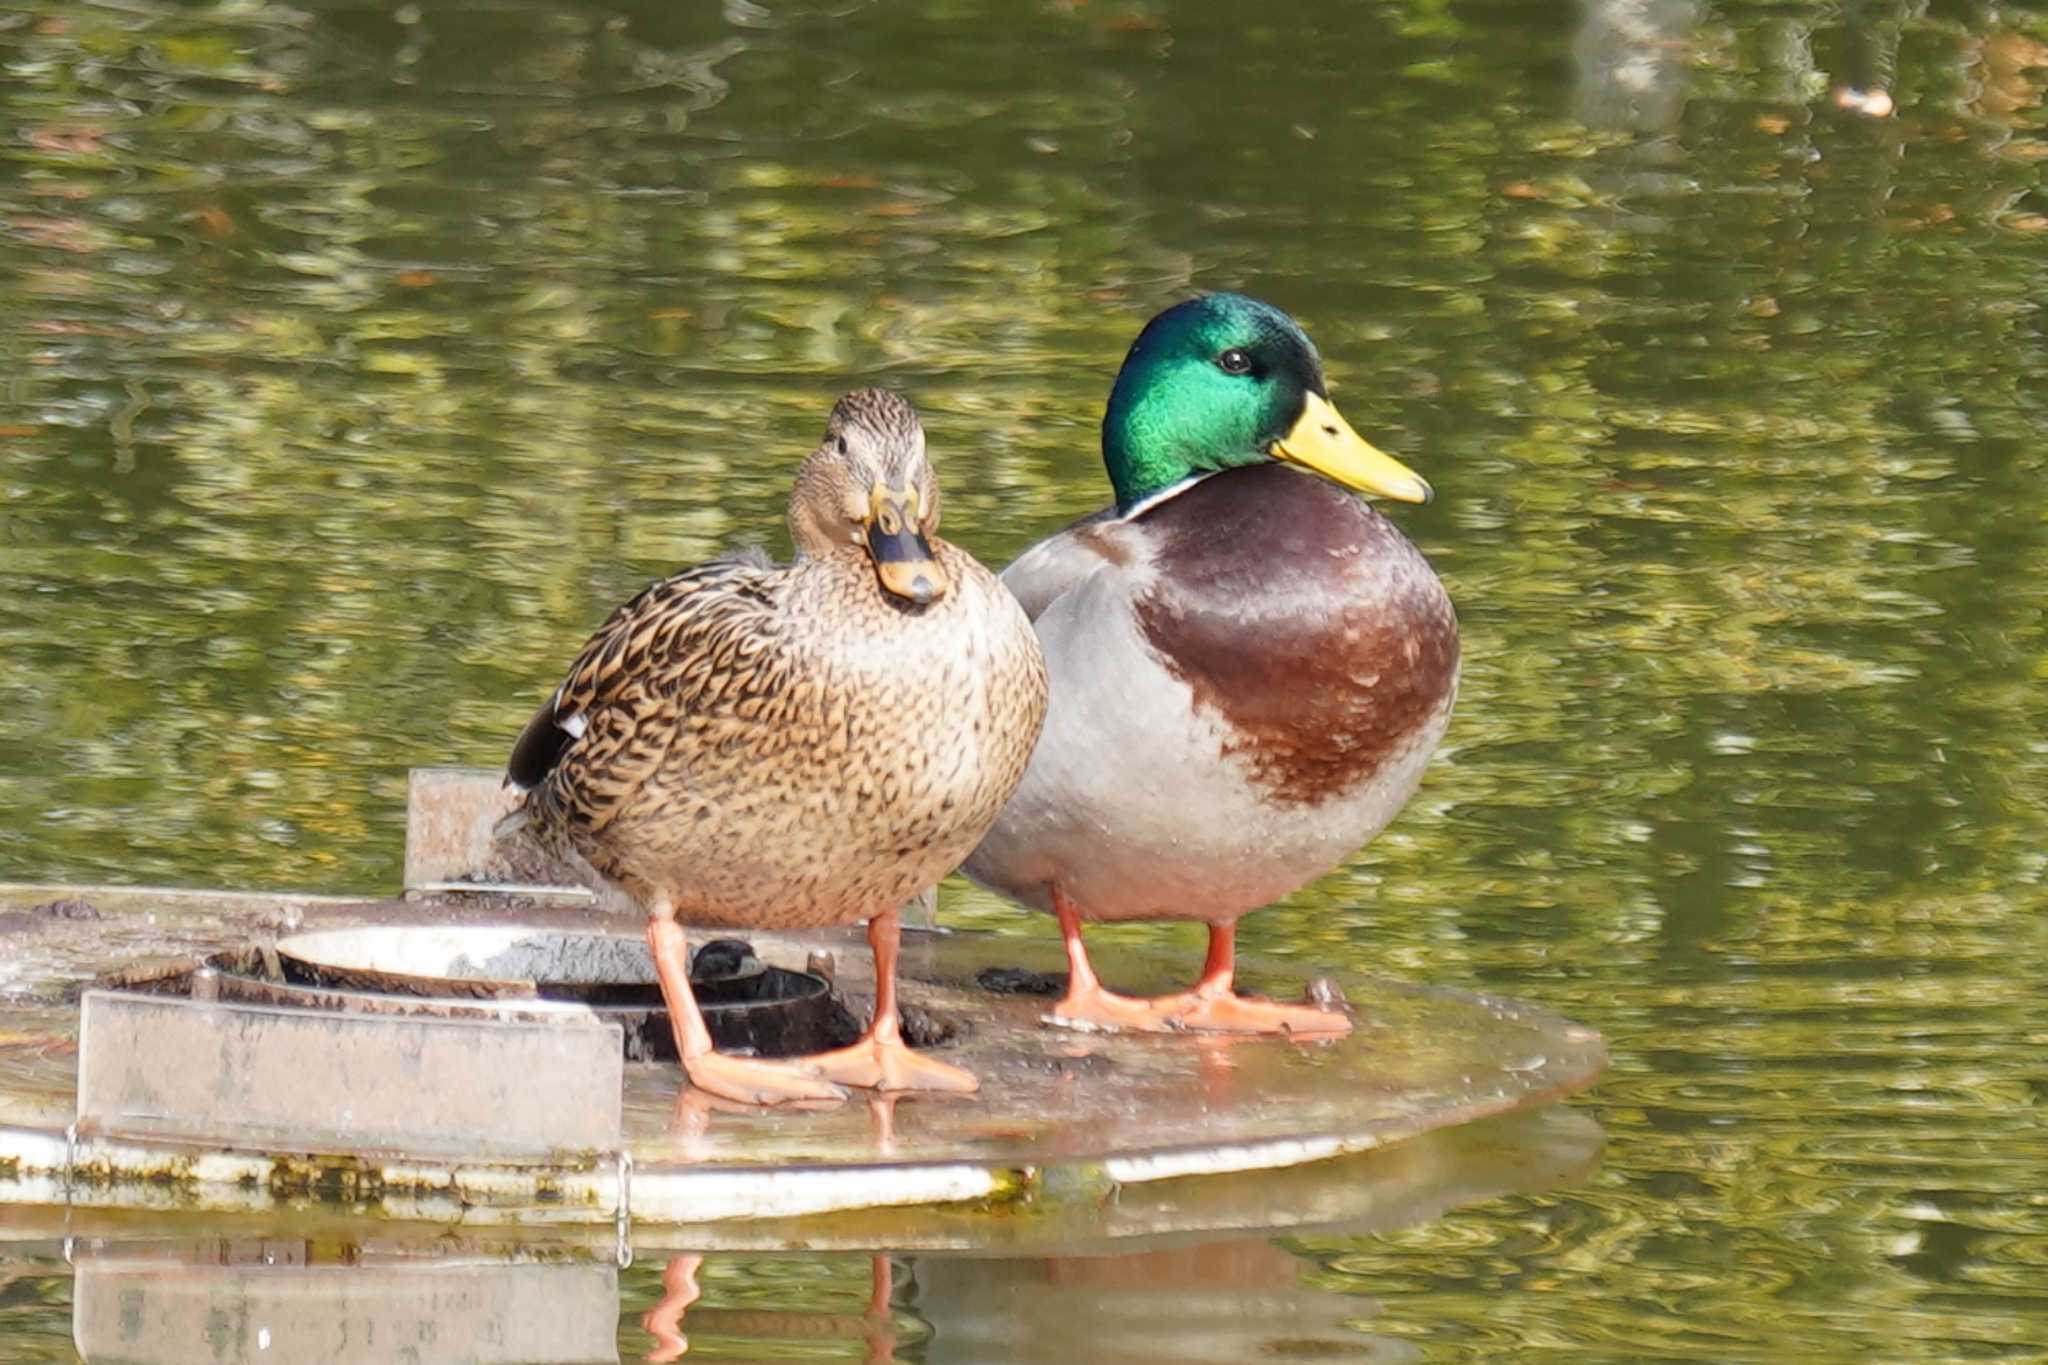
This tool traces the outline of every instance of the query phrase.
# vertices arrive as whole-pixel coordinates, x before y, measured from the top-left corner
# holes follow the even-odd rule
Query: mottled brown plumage
[[[985,832],[1022,775],[1045,712],[1046,674],[1030,625],[1012,597],[974,558],[934,536],[939,500],[914,411],[897,396],[869,389],[840,400],[823,441],[799,470],[788,516],[799,554],[789,566],[733,557],[686,570],[655,584],[615,612],[586,645],[515,747],[509,776],[528,790],[523,816],[533,835],[644,905],[660,923],[791,929],[875,921],[893,960],[896,908],[957,865]],[[692,1078],[730,1095],[688,1053]],[[735,1098],[784,1098],[740,1085]]]

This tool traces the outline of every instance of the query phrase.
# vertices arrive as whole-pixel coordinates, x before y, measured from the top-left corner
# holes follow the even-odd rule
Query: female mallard
[[[900,1040],[894,996],[900,905],[952,869],[986,831],[1022,775],[1046,710],[1046,672],[1028,620],[995,578],[969,555],[935,536],[940,500],[916,412],[896,394],[863,389],[838,401],[821,444],[799,468],[788,509],[796,561],[779,567],[758,556],[719,559],[656,583],[616,611],[584,647],[561,685],[522,732],[509,761],[508,781],[525,791],[524,824],[543,845],[586,866],[593,880],[620,888],[650,913],[648,936],[684,1066],[695,1086],[744,1103],[837,1096],[833,1082],[885,1089],[976,1089],[967,1071],[911,1052]],[[878,984],[874,1020],[860,1042],[836,1052],[780,1062],[716,1054],[689,987],[684,925],[802,928],[867,921]]]
[[[1103,425],[1103,450],[1117,504],[1028,549],[1002,576],[1033,619],[1052,679],[1051,710],[1023,782],[964,869],[975,880],[1060,917],[1072,974],[1054,1018],[1083,1026],[1330,1033],[1349,1029],[1342,1014],[1238,997],[1231,992],[1237,919],[1338,866],[1389,821],[1412,793],[1450,717],[1460,649],[1450,600],[1424,558],[1388,521],[1353,495],[1287,465],[1403,501],[1426,502],[1429,485],[1360,438],[1329,403],[1317,350],[1288,315],[1244,296],[1216,293],[1157,315],[1137,338],[1116,380]],[[1195,919],[1211,926],[1207,966],[1193,990],[1148,1001],[1103,991],[1085,955],[1082,920]]]

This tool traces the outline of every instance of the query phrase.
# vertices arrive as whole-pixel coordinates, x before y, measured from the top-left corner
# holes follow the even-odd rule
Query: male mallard
[[[838,401],[822,442],[799,467],[788,510],[796,561],[779,567],[757,555],[718,559],[656,583],[612,614],[517,740],[507,779],[525,792],[523,823],[542,844],[586,866],[591,879],[620,888],[650,913],[648,935],[683,1064],[695,1086],[744,1103],[838,1096],[833,1082],[886,1089],[975,1090],[967,1071],[911,1052],[900,1039],[894,993],[900,905],[952,869],[985,832],[1022,775],[1046,709],[1046,672],[1029,623],[1009,593],[971,556],[935,536],[940,499],[915,410],[894,393],[863,389]],[[684,925],[802,928],[867,921],[878,983],[874,1020],[860,1042],[836,1052],[782,1062],[718,1055],[690,991]]]
[[[1349,1029],[1343,1015],[1232,994],[1236,920],[1338,866],[1389,821],[1411,794],[1447,723],[1455,692],[1460,647],[1451,602],[1423,556],[1378,512],[1321,477],[1411,503],[1429,500],[1428,483],[1360,438],[1329,402],[1317,350],[1291,317],[1249,297],[1217,293],[1169,308],[1144,327],[1118,374],[1103,424],[1103,450],[1117,504],[1029,548],[1002,576],[1033,619],[1052,679],[1051,709],[1023,782],[964,869],[975,880],[1059,917],[1072,971],[1056,1020],[1103,1027],[1328,1033]],[[1085,955],[1082,920],[1201,919],[1211,926],[1207,966],[1194,990],[1148,1001],[1103,991]]]

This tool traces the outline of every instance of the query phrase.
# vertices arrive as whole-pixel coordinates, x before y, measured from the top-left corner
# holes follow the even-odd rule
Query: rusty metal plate
[[[82,1132],[128,1137],[279,1144],[300,1151],[368,1151],[498,1157],[615,1150],[621,1135],[622,1042],[619,1028],[578,1015],[548,1020],[383,1017],[90,991],[83,996],[79,1048],[78,1115]]]

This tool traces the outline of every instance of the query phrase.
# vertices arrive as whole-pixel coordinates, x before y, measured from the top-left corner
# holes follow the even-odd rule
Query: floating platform
[[[997,935],[907,931],[900,969],[908,1035],[980,1077],[977,1096],[862,1096],[812,1109],[747,1110],[691,1090],[672,1059],[639,921],[522,880],[513,891],[465,883],[454,855],[496,799],[494,777],[428,774],[441,795],[415,804],[406,897],[383,901],[116,888],[0,887],[0,1206],[256,1214],[326,1205],[355,1217],[640,1236],[652,1228],[687,1230],[689,1245],[816,1245],[818,1215],[839,1214],[853,1246],[984,1248],[1053,1224],[1071,1241],[1078,1221],[1113,1236],[1277,1226],[1292,1198],[1304,1223],[1330,1222],[1342,1199],[1324,1186],[1345,1158],[1495,1115],[1541,1106],[1589,1086],[1606,1064],[1600,1037],[1547,1011],[1490,996],[1246,961],[1243,987],[1288,999],[1336,991],[1352,1014],[1353,1032],[1328,1042],[1082,1033],[1047,1026],[1041,1017],[1065,969],[1057,943]],[[753,995],[754,1027],[832,1032],[866,1019],[874,989],[864,938],[850,931],[799,936],[746,932],[711,969]],[[1097,960],[1106,982],[1142,994],[1184,985],[1193,961],[1109,948]],[[1229,1176],[1266,1172],[1233,1197]]]
[[[1582,1181],[1598,1162],[1601,1132],[1588,1116],[1554,1106],[1425,1134],[1387,1149],[1286,1170],[1152,1182],[1105,1204],[1053,1203],[991,1211],[971,1206],[856,1211],[801,1221],[747,1220],[697,1228],[635,1227],[630,1244],[597,1227],[427,1228],[363,1218],[325,1207],[236,1216],[126,1215],[110,1210],[0,1205],[0,1269],[68,1269],[72,1341],[84,1361],[225,1365],[298,1360],[347,1365],[404,1358],[425,1365],[609,1364],[638,1357],[621,1338],[622,1301],[645,1304],[650,1276],[622,1277],[623,1260],[665,1266],[663,1284],[738,1260],[790,1278],[817,1274],[816,1252],[911,1251],[915,1293],[890,1303],[888,1256],[874,1259],[878,1290],[863,1313],[844,1291],[794,1278],[776,1307],[691,1307],[675,1326],[749,1358],[897,1358],[891,1351],[943,1334],[957,1354],[986,1359],[1218,1358],[1234,1344],[1270,1339],[1320,1345],[1326,1355],[1383,1354],[1358,1340],[1360,1301],[1315,1287],[1296,1258],[1260,1237],[1215,1243],[1213,1228],[1238,1226],[1320,1237],[1389,1233],[1476,1201]],[[1395,1342],[1382,1341],[1386,1359],[1411,1359]]]

